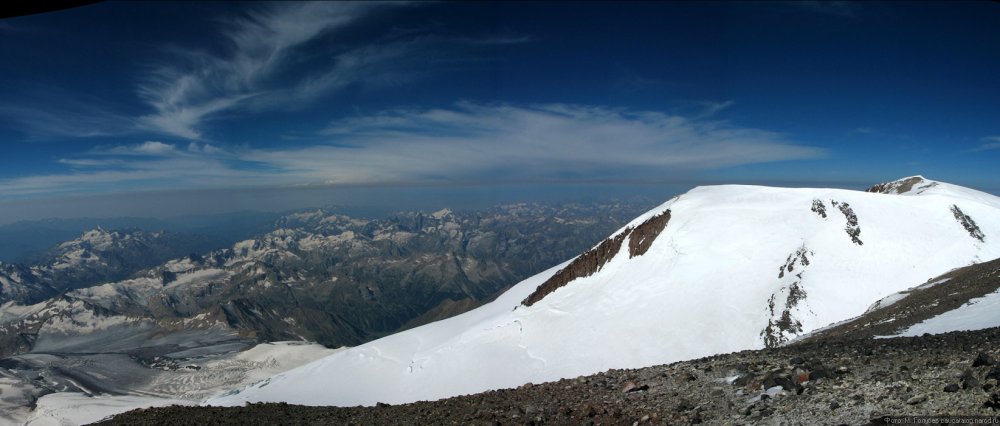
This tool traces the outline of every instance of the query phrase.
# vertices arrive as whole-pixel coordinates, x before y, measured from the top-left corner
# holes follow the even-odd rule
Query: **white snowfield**
[[[959,186],[924,180],[902,195],[831,189],[796,189],[733,185],[699,187],[644,214],[628,225],[633,227],[668,209],[673,216],[645,254],[630,259],[627,238],[618,254],[593,275],[576,279],[528,308],[520,302],[568,262],[523,281],[491,303],[464,314],[351,348],[235,392],[205,401],[211,405],[240,405],[248,401],[285,401],[298,404],[351,406],[431,400],[594,373],[614,368],[635,368],[765,346],[764,330],[788,311],[787,317],[801,327],[771,328],[771,336],[782,341],[863,313],[872,303],[957,267],[1000,257],[1000,198]],[[973,220],[984,238],[981,242],[960,221],[953,206]],[[851,240],[847,210],[856,214],[861,244]]]
[[[895,336],[919,336],[925,333],[937,334],[953,331],[969,331],[978,330],[1000,326],[1000,291],[973,299],[966,304],[957,308],[913,325],[904,331]]]
[[[24,422],[24,426],[66,426],[90,424],[111,416],[139,408],[148,408],[175,405],[195,405],[190,401],[141,396],[97,396],[93,397],[80,393],[60,392],[46,395],[38,400],[36,408]]]
[[[89,424],[110,416],[135,409],[173,405],[196,405],[207,396],[216,395],[233,386],[244,386],[332,354],[341,349],[329,349],[317,344],[300,342],[276,342],[257,345],[245,351],[205,362],[193,361],[201,368],[194,370],[184,369],[155,376],[143,391],[133,395],[90,395],[72,392],[59,392],[46,395],[38,399],[33,411],[21,413],[0,413],[0,424],[22,424],[28,426],[61,426]],[[12,393],[16,391],[15,387],[0,380],[0,395],[5,390]]]

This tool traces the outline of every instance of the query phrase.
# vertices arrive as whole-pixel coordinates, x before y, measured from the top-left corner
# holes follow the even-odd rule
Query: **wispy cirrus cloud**
[[[99,99],[81,94],[72,95],[56,87],[34,84],[23,84],[17,85],[7,82],[2,89],[5,96],[0,97],[0,123],[24,134],[28,140],[41,140],[56,137],[70,137],[89,138],[127,134],[134,131],[133,120],[127,115],[117,110]]]
[[[73,156],[58,159],[56,162],[69,168],[63,173],[19,177],[0,180],[0,199],[35,198],[39,196],[79,195],[136,191],[141,190],[218,188],[260,185],[271,182],[272,173],[252,162],[239,160],[234,153],[210,144],[191,143],[185,146],[157,141],[146,141],[138,144],[97,147]]]
[[[176,146],[158,141],[146,141],[140,144],[125,146],[116,146],[111,148],[104,152],[108,154],[127,155],[160,156],[167,155],[174,155],[179,152]],[[97,152],[103,152],[97,149]]]
[[[442,108],[402,108],[336,120],[322,132],[323,142],[294,148],[262,148],[222,146],[193,142],[186,145],[153,141],[121,146],[101,147],[59,161],[72,169],[68,173],[12,179],[0,183],[0,198],[66,191],[78,193],[100,192],[115,187],[120,190],[170,188],[177,189],[228,188],[269,185],[333,184],[398,184],[484,181],[495,182],[566,179],[585,175],[589,180],[644,179],[668,176],[672,173],[719,168],[747,164],[823,157],[827,152],[794,141],[779,133],[739,126],[701,116],[685,117],[654,111],[639,111],[601,106],[564,104],[520,105],[462,102]]]
[[[146,134],[201,142],[214,121],[241,120],[255,114],[275,110],[296,110],[309,107],[317,100],[351,87],[380,89],[399,86],[435,73],[491,59],[495,47],[529,42],[531,37],[515,34],[492,35],[438,34],[435,28],[388,29],[358,37],[352,32],[355,25],[384,12],[420,5],[404,2],[282,2],[252,4],[237,16],[219,18],[216,33],[200,48],[164,45],[157,54],[161,57],[137,69],[134,96],[149,109],[135,114],[133,104],[112,108],[106,100],[61,88],[34,85],[26,88],[7,82],[0,104],[0,122],[24,133],[29,141],[71,137],[84,138]]]
[[[473,178],[487,174],[490,178],[546,178],[584,174],[589,176],[660,175],[670,171],[725,167],[742,164],[820,157],[825,154],[823,150],[794,143],[779,133],[740,127],[701,118],[689,118],[652,111],[633,111],[608,107],[562,104],[522,106],[462,102],[450,108],[420,109],[401,109],[334,122],[326,131],[334,140],[355,148],[315,147],[306,152],[287,152],[274,160],[285,167],[313,170],[316,177],[331,182],[348,182],[360,180],[432,179],[445,173],[451,178]]]
[[[15,25],[9,22],[5,21],[0,21],[0,33],[6,32],[9,33],[30,32],[37,31],[37,29],[23,25]]]
[[[980,139],[981,145],[968,151],[972,152],[977,152],[993,150],[1000,150],[1000,136],[988,136]]]
[[[288,65],[292,52],[305,43],[357,21],[369,12],[384,5],[356,2],[302,2],[269,4],[235,19],[223,21],[224,54],[214,54],[201,50],[172,49],[172,65],[154,66],[137,89],[138,95],[154,109],[154,113],[138,117],[138,123],[145,128],[188,139],[198,139],[201,135],[201,126],[205,120],[220,112],[240,106],[246,100],[273,90],[273,78]]]
[[[120,165],[125,165],[124,161],[116,159],[105,159],[83,158],[61,158],[56,161],[60,164],[71,166],[75,169],[101,167],[108,167]]]
[[[783,2],[783,4],[789,5],[799,9],[816,13],[846,17],[855,17],[861,2],[843,1],[801,0],[799,1],[793,1]]]
[[[407,6],[407,3],[363,2],[298,2],[267,4],[234,19],[223,21],[220,33],[224,41],[221,53],[212,53],[202,50],[170,49],[171,59],[168,64],[152,67],[137,89],[137,95],[154,110],[138,118],[138,125],[147,130],[192,140],[201,140],[206,123],[228,112],[258,112],[273,109],[297,109],[320,97],[356,84],[375,86],[398,85],[431,71],[445,62],[459,62],[474,59],[476,50],[488,46],[527,42],[529,38],[520,36],[450,37],[408,33],[403,36],[382,35],[362,43],[342,41],[341,35],[355,23],[384,10]]]
[[[696,118],[705,118],[713,116],[723,111],[732,107],[736,102],[732,100],[725,100],[727,101],[715,102],[703,102],[699,104],[703,107],[703,111],[696,116]]]

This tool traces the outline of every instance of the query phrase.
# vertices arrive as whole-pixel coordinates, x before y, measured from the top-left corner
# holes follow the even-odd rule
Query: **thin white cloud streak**
[[[155,156],[170,155],[176,153],[177,149],[175,145],[165,143],[158,141],[147,141],[140,144],[129,146],[117,146],[110,149],[107,152],[111,154],[130,155],[150,155]]]
[[[92,159],[88,158],[84,159],[62,158],[57,160],[58,163],[74,167],[75,168],[96,168],[98,167],[103,168],[119,166],[124,166],[126,162],[116,159]]]
[[[724,110],[731,108],[736,102],[732,100],[727,100],[720,102],[703,102],[702,105],[704,109],[696,118],[705,118],[713,116]]]
[[[970,152],[978,152],[992,150],[996,150],[1000,149],[1000,136],[990,136],[979,139],[983,143],[977,147],[968,151]]]
[[[746,164],[824,157],[824,150],[795,143],[779,133],[735,126],[724,122],[670,115],[654,111],[635,111],[597,106],[553,104],[531,106],[489,105],[464,102],[447,108],[399,109],[336,121],[324,132],[329,142],[295,149],[226,148],[208,144],[191,143],[185,146],[153,141],[133,145],[101,148],[60,162],[73,168],[70,173],[9,179],[0,183],[0,198],[27,197],[58,193],[85,193],[163,188],[189,189],[310,184],[397,184],[442,182],[544,180],[586,175],[587,179],[636,178],[657,178],[684,171],[713,169]]]
[[[855,17],[859,3],[860,2],[840,1],[806,0],[787,1],[782,4],[790,5],[800,9],[823,14],[840,16],[845,17]]]
[[[368,40],[345,42],[341,34],[354,24],[382,11],[412,4],[404,2],[282,2],[252,5],[252,9],[236,18],[220,20],[219,43],[210,43],[216,50],[164,47],[162,60],[141,69],[134,93],[152,111],[136,114],[116,113],[101,107],[101,100],[68,100],[64,90],[40,88],[22,97],[33,102],[0,103],[0,117],[33,139],[149,134],[201,141],[213,120],[240,119],[271,110],[294,110],[306,108],[318,99],[349,87],[376,88],[396,87],[435,72],[488,59],[487,50],[499,46],[529,42],[527,36],[439,36],[420,31],[394,35],[391,29]]]
[[[649,111],[634,112],[602,107],[556,104],[525,107],[460,103],[453,108],[390,111],[375,115],[337,121],[326,132],[338,142],[355,148],[320,146],[294,151],[257,151],[251,154],[256,161],[267,161],[281,168],[298,170],[308,177],[334,183],[431,179],[442,176],[458,179],[474,178],[485,173],[504,171],[508,177],[538,178],[581,173],[589,174],[633,170],[638,174],[655,174],[678,169],[709,169],[743,164],[822,157],[824,150],[792,143],[778,133],[732,126],[716,121],[695,120]]]
[[[88,152],[88,154],[109,156],[139,156],[162,157],[205,157],[203,154],[213,155],[219,157],[232,157],[228,152],[214,145],[207,143],[190,142],[184,147],[171,143],[166,143],[159,141],[146,141],[141,143],[132,145],[108,146],[97,147]]]
[[[453,61],[473,61],[474,55],[464,56],[462,50],[474,50],[478,47],[527,42],[527,37],[446,38],[431,36],[413,36],[403,39],[382,38],[359,46],[341,45],[333,35],[379,10],[400,6],[404,3],[350,2],[304,2],[271,4],[226,23],[222,34],[228,48],[225,54],[210,54],[204,51],[176,50],[170,65],[153,68],[136,90],[140,98],[155,110],[138,118],[138,125],[143,129],[192,140],[202,140],[206,123],[226,112],[238,111],[256,113],[273,109],[297,109],[320,97],[354,84],[363,84],[376,87],[402,84],[433,70],[436,62],[449,58]],[[320,55],[300,55],[307,44],[323,39],[326,44]],[[312,62],[309,73],[298,69],[304,56]]]
[[[0,199],[20,199],[47,196],[76,195],[134,191],[139,190],[217,188],[270,185],[280,181],[280,177],[254,163],[239,160],[234,153],[210,144],[191,143],[183,146],[157,141],[147,141],[131,145],[98,147],[75,157],[58,159],[57,163],[67,166],[71,169],[66,173],[22,177],[0,180]]]
[[[26,135],[28,140],[40,140],[55,137],[75,137],[88,138],[123,135],[135,130],[131,118],[123,114],[115,112],[103,105],[99,100],[76,98],[49,87],[32,87],[25,89],[29,95],[20,97],[15,101],[0,101],[0,121]]]
[[[200,158],[185,156],[173,156],[147,159],[64,159],[58,161],[73,168],[69,173],[21,177],[0,181],[0,199],[23,199],[58,196],[124,192],[146,190],[173,189],[222,188],[248,186],[260,186],[275,183],[273,176],[265,172],[238,169],[218,158]]]

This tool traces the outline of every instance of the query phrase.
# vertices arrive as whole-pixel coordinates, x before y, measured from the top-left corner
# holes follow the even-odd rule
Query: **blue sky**
[[[1000,3],[703,2],[577,3],[276,3],[112,2],[0,21],[0,140],[4,151],[0,164],[0,220],[79,214],[143,214],[134,201],[157,193],[187,207],[169,213],[193,213],[195,198],[206,211],[253,207],[253,202],[204,197],[223,189],[246,194],[319,188],[462,187],[456,198],[502,186],[548,194],[561,185],[629,186],[676,187],[725,182],[855,186],[915,174],[1000,193],[996,168],[1000,155]],[[289,201],[272,198],[257,207],[269,210]]]

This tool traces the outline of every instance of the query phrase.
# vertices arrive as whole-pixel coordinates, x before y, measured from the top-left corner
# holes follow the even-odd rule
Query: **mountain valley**
[[[142,270],[137,265],[129,279],[65,290],[55,297],[28,305],[12,300],[0,306],[0,337],[4,380],[10,387],[0,399],[7,407],[31,407],[38,398],[56,392],[204,399],[217,389],[245,386],[245,373],[216,374],[213,367],[260,343],[288,340],[321,342],[329,347],[355,345],[389,333],[459,313],[484,302],[523,277],[572,256],[647,207],[639,201],[598,204],[517,204],[470,212],[400,213],[384,219],[359,219],[322,210],[298,212],[279,218],[271,232],[210,253],[185,255]],[[54,248],[44,266],[10,265],[6,287],[23,293],[53,291],[52,285],[35,290],[24,283],[44,282],[46,271],[82,275],[123,257],[105,254],[109,248],[129,245],[147,233],[96,230]],[[188,380],[188,389],[159,385]],[[110,362],[120,367],[109,371],[94,367]],[[133,251],[140,259],[156,259],[142,250]]]

